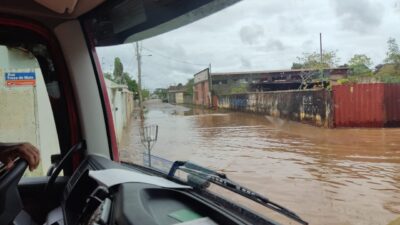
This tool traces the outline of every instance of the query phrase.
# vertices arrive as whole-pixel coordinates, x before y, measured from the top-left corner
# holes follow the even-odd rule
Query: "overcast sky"
[[[345,63],[355,54],[365,54],[372,58],[375,65],[383,61],[387,47],[387,39],[392,36],[400,43],[400,0],[260,0],[244,0],[228,8],[196,22],[183,27],[143,41],[143,55],[152,55],[143,57],[143,86],[152,90],[159,87],[166,87],[173,84],[184,83],[196,73],[211,64],[212,72],[229,72],[282,69],[289,69],[297,56],[301,56],[303,52],[310,52],[319,51],[319,32],[323,34],[323,47],[326,51],[337,50],[341,65]],[[124,65],[124,70],[136,79],[137,72],[133,43],[112,47],[98,48],[99,57],[104,71],[112,72],[114,57],[120,57]]]

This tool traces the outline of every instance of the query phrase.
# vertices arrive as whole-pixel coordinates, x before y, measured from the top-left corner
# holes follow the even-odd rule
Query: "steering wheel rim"
[[[7,224],[11,223],[20,212],[22,210],[23,206],[19,193],[17,186],[26,169],[28,165],[26,160],[20,158],[15,162],[13,167],[3,174],[0,178],[0,224]]]
[[[52,196],[52,192],[53,186],[59,174],[71,157],[72,157],[73,153],[83,148],[84,146],[84,142],[82,141],[72,146],[66,153],[55,167],[53,170],[53,172],[50,176],[44,190],[44,193],[48,196]],[[49,200],[45,201],[45,208],[48,208],[49,206],[49,202],[47,201]]]

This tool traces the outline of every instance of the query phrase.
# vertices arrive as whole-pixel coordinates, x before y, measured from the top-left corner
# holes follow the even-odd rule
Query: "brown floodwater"
[[[159,136],[151,154],[170,160],[188,160],[225,173],[232,179],[266,196],[270,199],[294,211],[311,224],[342,225],[368,225],[387,224],[400,216],[400,129],[325,129],[258,115],[236,112],[219,112],[175,106],[169,104],[153,102],[147,105],[147,111],[145,115],[145,124],[157,124],[159,128]],[[144,148],[140,142],[138,121],[134,120],[127,131],[120,147],[121,160],[142,163]],[[250,207],[264,214],[262,207],[256,205]]]

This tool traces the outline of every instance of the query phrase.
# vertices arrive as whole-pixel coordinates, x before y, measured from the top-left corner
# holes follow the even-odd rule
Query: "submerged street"
[[[200,109],[192,109],[153,101],[146,104],[145,125],[157,124],[159,128],[158,140],[152,151],[153,155],[173,161],[178,160],[188,160],[224,173],[239,183],[294,211],[311,224],[353,224],[386,224],[400,216],[400,129],[325,129],[248,113],[211,111]],[[139,119],[135,118],[130,125],[120,146],[122,160],[142,164],[144,148],[140,141],[139,130]],[[256,205],[250,207],[268,216],[268,211]]]

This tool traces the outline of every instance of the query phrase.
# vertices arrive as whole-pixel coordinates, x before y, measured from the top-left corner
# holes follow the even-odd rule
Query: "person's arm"
[[[0,143],[0,162],[1,162],[6,165],[8,169],[12,167],[14,163],[14,160],[19,157],[24,159],[28,162],[29,168],[31,171],[37,168],[38,165],[40,161],[40,153],[38,149],[36,147],[29,143]]]

